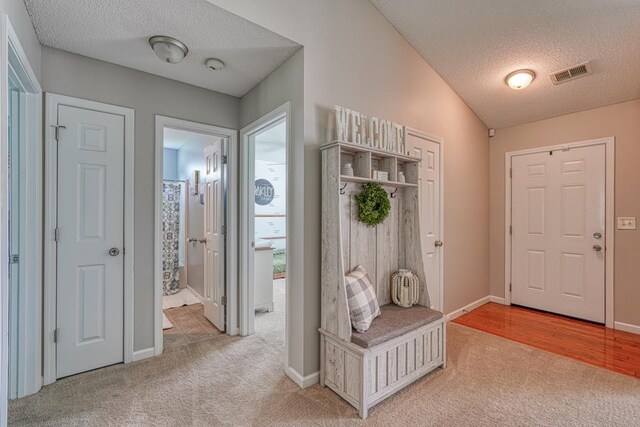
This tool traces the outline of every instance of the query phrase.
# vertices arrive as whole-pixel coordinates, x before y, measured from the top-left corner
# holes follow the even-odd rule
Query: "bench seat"
[[[442,318],[443,314],[440,312],[427,307],[415,305],[409,308],[400,307],[394,304],[388,304],[381,307],[381,315],[374,319],[369,329],[365,333],[360,333],[354,330],[352,333],[351,341],[358,346],[365,348],[370,348],[408,333]]]

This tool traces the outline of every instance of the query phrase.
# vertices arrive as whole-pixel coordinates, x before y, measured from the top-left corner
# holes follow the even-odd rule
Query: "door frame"
[[[57,222],[57,178],[58,174],[57,165],[58,150],[55,135],[55,128],[57,124],[58,106],[63,105],[123,116],[125,121],[124,164],[124,243],[123,251],[124,261],[124,350],[123,359],[125,364],[135,360],[134,347],[134,175],[134,109],[46,92],[45,133],[45,175],[46,179],[45,192],[44,265],[44,320],[43,343],[44,347],[43,364],[43,375],[44,385],[57,381],[56,366],[56,344],[53,339],[57,323],[57,246],[55,238],[55,230]]]
[[[216,136],[226,139],[227,164],[223,165],[226,169],[226,210],[225,214],[227,230],[225,248],[226,255],[225,292],[228,301],[225,309],[226,335],[237,335],[237,310],[233,303],[237,288],[237,209],[237,175],[233,172],[237,170],[238,157],[237,130],[159,115],[155,115],[155,165],[154,188],[155,201],[154,218],[154,338],[153,355],[159,355],[163,353],[162,304],[162,222],[161,218],[162,210],[162,194],[164,147],[164,128],[169,128]]]
[[[511,298],[512,242],[511,228],[512,222],[512,181],[511,172],[512,158],[516,156],[567,149],[600,145],[604,145],[606,154],[605,165],[605,289],[605,327],[614,328],[614,288],[615,214],[615,136],[607,137],[570,143],[506,152],[505,157],[505,227],[504,231],[505,247],[505,280],[504,287],[505,291],[504,305],[511,305]]]
[[[0,105],[0,163],[0,185],[2,189],[0,199],[0,240],[2,244],[0,248],[0,285],[1,289],[0,320],[1,325],[0,362],[0,426],[5,424],[7,398],[20,397],[37,392],[42,387],[41,368],[42,351],[41,347],[42,273],[42,172],[42,133],[42,89],[7,15],[0,12],[0,93],[2,97]],[[20,202],[24,220],[21,225],[20,248],[20,278],[23,286],[18,306],[12,308],[12,318],[9,322],[9,296],[8,265],[4,263],[9,259],[9,234],[7,210],[8,202],[6,189],[8,185],[8,136],[9,78],[21,89],[23,120],[20,125],[21,135],[20,144],[24,151],[24,157],[20,159],[22,176],[20,180],[24,187]],[[9,366],[9,350],[22,363]],[[9,391],[9,368],[16,382]]]
[[[405,132],[407,135],[411,135],[430,141],[439,145],[440,149],[440,159],[439,163],[440,173],[439,199],[440,207],[440,228],[439,232],[441,241],[446,243],[445,236],[445,230],[444,223],[445,219],[444,212],[444,178],[445,161],[444,163],[445,149],[444,138],[439,137],[411,127],[405,127]],[[440,255],[439,266],[440,270],[439,291],[440,295],[439,302],[439,311],[444,312],[444,294],[445,290],[444,283],[444,266],[445,250],[446,244],[440,247]]]
[[[292,170],[290,162],[292,158],[291,129],[291,103],[288,101],[254,121],[241,129],[240,134],[242,163],[240,172],[241,180],[240,215],[241,220],[240,233],[240,284],[238,305],[240,309],[240,335],[246,336],[254,332],[250,327],[250,318],[253,308],[251,304],[254,284],[253,279],[253,272],[248,267],[253,264],[254,252],[249,242],[253,239],[250,235],[250,221],[255,220],[249,216],[251,210],[249,202],[250,196],[254,190],[254,179],[249,177],[255,171],[250,162],[250,154],[255,152],[255,146],[250,147],[250,136],[273,125],[285,118],[286,128],[285,155],[287,183],[286,188],[286,205],[285,209],[287,213],[286,230],[286,259],[287,271],[291,265],[291,238],[293,230],[293,225],[290,217],[292,186]],[[285,369],[289,369],[290,309],[290,296],[289,287],[291,283],[287,274],[285,293]]]

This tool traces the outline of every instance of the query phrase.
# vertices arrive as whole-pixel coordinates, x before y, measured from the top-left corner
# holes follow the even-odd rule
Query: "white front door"
[[[512,303],[601,323],[605,320],[605,145],[595,145],[555,151],[513,156],[512,164]]]
[[[124,280],[123,276],[124,208],[124,116],[61,105],[58,108],[58,124],[65,127],[60,129],[58,147],[58,196],[57,215],[58,219],[57,266],[57,320],[56,371],[59,378],[123,361],[123,316]]]
[[[431,307],[437,310],[442,310],[440,304],[441,300],[440,277],[441,238],[440,233],[440,178],[440,144],[408,133],[407,138],[407,147],[411,155],[421,158],[419,177],[420,217],[421,243],[425,272]]]
[[[205,209],[204,229],[205,245],[205,260],[204,277],[205,281],[204,292],[204,315],[221,331],[225,332],[225,312],[223,302],[225,291],[224,251],[225,237],[223,231],[224,221],[224,188],[222,164],[222,139],[217,139],[215,143],[205,149],[205,180],[204,187]]]

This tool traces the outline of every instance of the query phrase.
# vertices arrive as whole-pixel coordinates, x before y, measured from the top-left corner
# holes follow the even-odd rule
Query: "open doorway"
[[[287,215],[288,163],[288,113],[289,105],[285,104],[243,129],[241,135],[243,154],[243,189],[241,203],[242,214],[241,253],[242,274],[240,298],[241,314],[241,334],[246,335],[255,334],[263,336],[273,342],[282,340],[283,347],[287,341],[287,270],[288,262],[287,241],[289,237]]]
[[[226,306],[227,271],[226,264],[227,192],[227,152],[231,131],[210,126],[162,117],[157,117],[157,138],[160,172],[157,177],[156,256],[156,312],[162,320],[155,327],[160,349],[211,339],[226,332]]]

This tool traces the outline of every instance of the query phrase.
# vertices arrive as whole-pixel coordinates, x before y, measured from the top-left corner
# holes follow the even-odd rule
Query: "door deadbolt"
[[[117,248],[111,248],[109,251],[109,255],[113,257],[118,256],[120,254],[120,250]]]
[[[593,237],[598,240],[602,238],[602,234],[599,232],[595,232],[594,234],[593,232]]]

